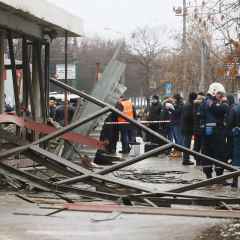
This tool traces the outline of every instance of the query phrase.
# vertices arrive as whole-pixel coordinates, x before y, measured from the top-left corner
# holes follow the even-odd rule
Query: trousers
[[[183,146],[187,148],[190,148],[191,146],[192,135],[191,134],[187,135],[184,134],[183,137]],[[188,153],[184,152],[183,153],[183,161],[189,161],[189,157],[190,158]]]
[[[232,161],[233,159],[232,164],[235,166],[240,166],[240,146],[239,148],[240,144],[240,128],[234,128],[233,131],[233,148]]]
[[[223,162],[227,162],[227,155],[226,150],[227,144],[225,130],[224,128],[215,128],[213,132],[209,135],[203,134],[203,138],[202,153]],[[203,167],[203,172],[206,174],[207,178],[211,178],[211,177],[213,170],[213,163],[210,161],[204,159],[204,160],[200,161]],[[219,176],[223,174],[224,170],[222,167],[217,164],[215,166],[215,171],[217,176]]]

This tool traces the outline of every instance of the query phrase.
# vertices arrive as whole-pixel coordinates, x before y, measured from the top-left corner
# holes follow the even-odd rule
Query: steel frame
[[[123,200],[124,199],[128,202],[134,201],[141,202],[145,202],[154,207],[167,202],[167,204],[173,203],[182,204],[197,204],[204,205],[219,204],[224,201],[226,203],[238,203],[240,199],[229,199],[225,201],[225,198],[215,198],[199,196],[164,192],[153,193],[151,189],[135,184],[129,184],[123,181],[109,177],[105,177],[97,173],[94,173],[79,166],[71,162],[36,146],[32,146],[28,150],[24,152],[25,155],[34,161],[46,167],[67,177],[81,174],[85,177],[82,181],[87,183],[91,185],[100,186],[104,190],[109,192],[109,188],[102,185],[99,181],[114,184],[113,188],[116,189],[116,185],[127,189],[146,193],[142,194],[133,194],[121,196]],[[15,137],[8,134],[4,131],[1,131],[1,133],[8,142],[16,144],[21,144],[21,140]],[[118,164],[118,167],[122,167],[128,165],[129,161]],[[108,168],[103,173],[107,173],[112,169]],[[110,200],[104,196],[100,195],[100,198]],[[23,173],[18,172],[19,176],[21,177]],[[160,200],[159,199],[167,196],[167,198]],[[24,179],[30,183],[29,179]],[[169,196],[170,197],[174,197],[170,200],[169,201]],[[55,186],[59,184],[60,183],[56,182]],[[17,170],[15,169],[15,175]],[[191,198],[189,200],[183,200]],[[130,162],[135,162],[135,160]],[[175,199],[177,198],[181,200]]]
[[[0,160],[20,152],[30,152],[34,154],[38,154],[47,160],[43,162],[40,157],[37,161],[48,167],[53,168],[64,175],[64,169],[66,169],[66,175],[74,175],[69,179],[68,179],[54,183],[55,188],[68,191],[73,188],[66,185],[74,184],[80,182],[87,182],[95,185],[99,185],[99,181],[114,184],[137,191],[144,192],[143,194],[117,196],[125,199],[142,201],[152,206],[155,206],[160,203],[188,203],[209,204],[223,201],[226,199],[220,198],[216,198],[193,196],[188,197],[180,193],[201,187],[221,182],[226,179],[229,179],[240,175],[240,170],[232,166],[214,159],[171,142],[169,140],[133,119],[129,118],[112,106],[101,101],[87,94],[73,88],[55,79],[51,79],[51,81],[65,90],[76,94],[98,105],[101,109],[88,117],[71,124],[55,132],[26,145],[15,148],[0,154]],[[110,111],[113,112],[123,117],[137,127],[165,142],[166,144],[132,159],[119,163],[100,171],[93,173],[78,166],[65,159],[61,158],[42,149],[36,146],[61,135]],[[174,148],[208,160],[221,166],[226,169],[233,171],[233,172],[211,179],[206,180],[193,184],[179,188],[173,189],[166,192],[153,192],[149,189],[135,185],[131,185],[119,180],[114,179],[110,177],[104,177],[104,175],[131,165],[154,155],[162,152],[171,148]],[[235,202],[239,203],[239,199],[233,199],[225,202]],[[169,200],[169,197],[181,198],[175,201],[173,199]],[[106,199],[106,196],[100,194],[100,198]],[[5,165],[1,163],[0,167],[6,169]],[[17,175],[16,169],[12,169]],[[23,175],[19,171],[18,175]],[[106,191],[110,190],[105,187]],[[12,171],[8,168],[8,172]],[[89,196],[93,196],[91,192]],[[25,174],[26,179],[28,179]]]

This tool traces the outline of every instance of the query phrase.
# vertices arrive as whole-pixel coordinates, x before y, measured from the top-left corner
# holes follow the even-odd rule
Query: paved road
[[[17,216],[12,214],[15,212],[20,212],[40,214],[44,214],[49,212],[49,210],[42,209],[17,199],[13,196],[7,196],[3,193],[0,197],[0,210],[1,214],[0,221],[0,239],[3,240],[78,240],[82,239],[87,240],[97,239],[100,240],[159,240],[193,240],[195,236],[201,233],[204,229],[222,221],[202,218],[195,218],[160,216],[121,215],[115,220],[96,223],[91,221],[91,219],[107,218],[109,214],[82,213],[76,212],[66,212],[60,213],[53,217]]]

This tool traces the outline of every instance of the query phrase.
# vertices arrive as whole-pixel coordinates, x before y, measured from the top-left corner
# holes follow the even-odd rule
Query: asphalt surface
[[[0,197],[0,210],[1,214],[0,221],[0,240],[78,240],[82,239],[87,240],[93,239],[104,240],[152,240],[192,240],[204,230],[207,228],[223,222],[223,220],[217,220],[201,218],[174,217],[166,216],[127,215],[125,214],[119,215],[116,219],[111,221],[93,222],[92,220],[109,218],[112,214],[81,213],[79,212],[62,212],[51,217],[41,216],[29,216],[13,215],[17,212],[19,213],[46,214],[53,210],[40,209],[35,205],[16,199],[13,195],[9,195],[2,193]]]

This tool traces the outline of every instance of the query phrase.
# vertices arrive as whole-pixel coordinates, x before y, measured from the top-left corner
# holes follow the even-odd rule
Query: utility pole
[[[184,96],[186,92],[186,84],[187,66],[186,55],[187,49],[187,45],[186,36],[187,32],[186,28],[187,22],[187,11],[186,0],[183,0],[183,32],[182,41],[183,59],[183,74],[181,88],[182,86],[182,92]]]
[[[199,91],[205,92],[204,91],[205,75],[205,56],[206,58],[205,49],[205,44],[203,39],[201,39],[200,47],[201,55],[201,77],[199,87]]]
[[[183,22],[182,41],[182,70],[183,68],[182,77],[178,80],[182,81],[178,84],[177,90],[181,92],[183,96],[186,94],[186,88],[185,83],[186,85],[187,66],[186,56],[187,48],[187,7],[186,0],[183,0],[183,7],[173,8],[174,12],[175,12],[176,16],[179,16],[183,18]]]

